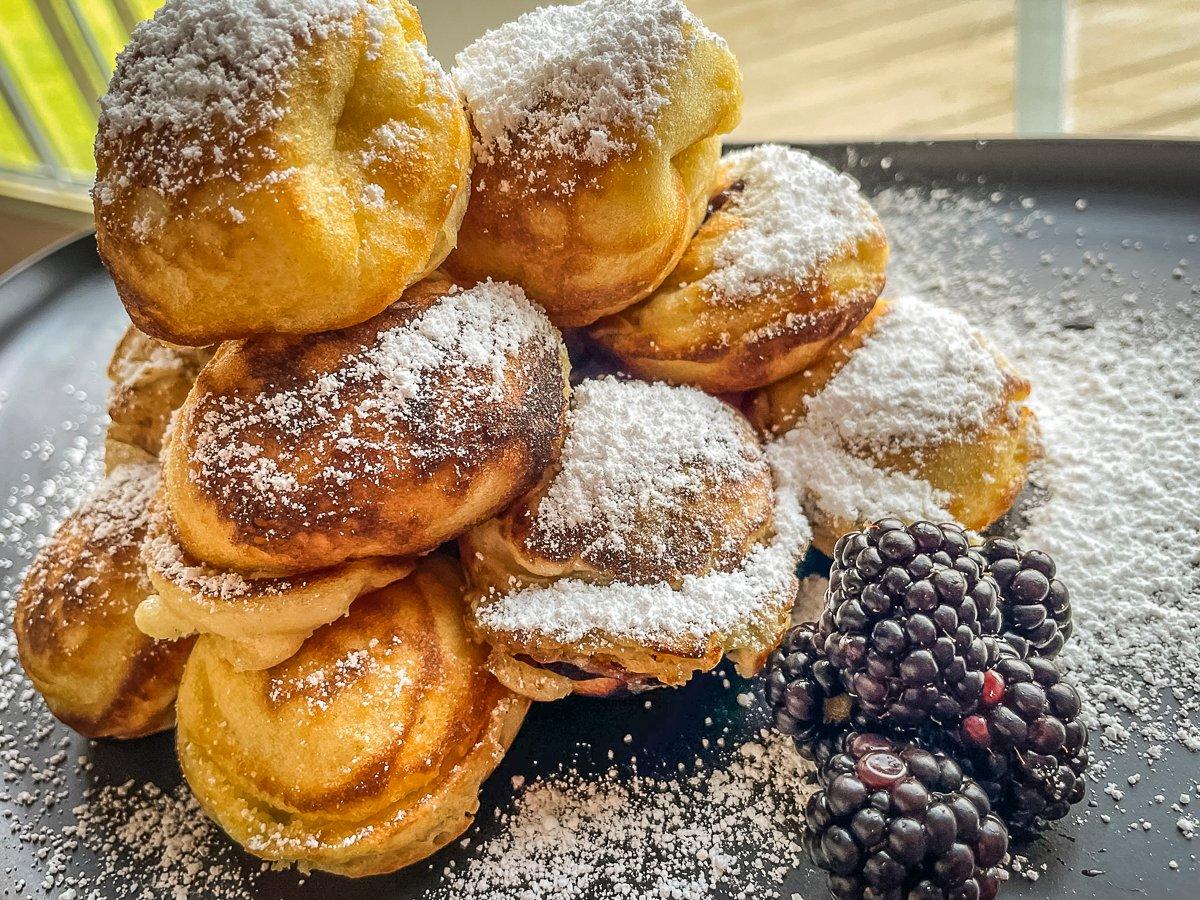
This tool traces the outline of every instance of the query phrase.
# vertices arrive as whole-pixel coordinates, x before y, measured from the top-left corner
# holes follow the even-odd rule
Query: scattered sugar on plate
[[[790,870],[808,864],[799,842],[809,766],[783,737],[764,734],[720,755],[716,765],[697,764],[668,777],[624,774],[614,769],[589,778],[568,772],[525,783],[512,808],[501,816],[502,833],[477,845],[476,855],[461,867],[448,867],[431,900],[503,900],[550,897],[560,900],[583,900],[597,896],[705,900],[715,895],[758,900],[779,897],[779,885]]]
[[[1164,301],[1163,283],[1120,270],[1108,257],[1108,245],[1080,252],[1085,265],[1060,268],[1061,288],[1041,293],[1029,287],[1027,270],[990,243],[995,228],[1020,239],[1047,227],[1033,202],[1006,210],[999,193],[991,202],[974,200],[944,189],[928,196],[913,188],[892,188],[875,200],[893,245],[891,283],[898,291],[915,291],[967,315],[1034,385],[1030,402],[1041,424],[1047,456],[1032,476],[1039,500],[1019,513],[1020,542],[1049,552],[1070,587],[1077,630],[1059,658],[1085,697],[1084,715],[1100,744],[1123,749],[1135,738],[1151,742],[1169,741],[1189,750],[1200,750],[1200,571],[1200,333],[1194,313],[1173,308]],[[1120,294],[1127,302],[1101,306],[1089,293]],[[1164,704],[1165,695],[1174,697],[1174,710]]]

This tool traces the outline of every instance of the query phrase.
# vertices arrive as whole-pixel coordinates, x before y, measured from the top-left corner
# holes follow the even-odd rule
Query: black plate
[[[855,174],[871,192],[900,181],[923,187],[942,186],[983,198],[1000,187],[1010,199],[1033,191],[1040,210],[1066,220],[1078,197],[1089,197],[1088,241],[1137,234],[1145,244],[1137,259],[1143,271],[1157,272],[1163,290],[1187,301],[1187,287],[1169,278],[1189,232],[1200,231],[1200,144],[1184,142],[1006,140],[815,146],[810,148]],[[96,443],[103,421],[104,365],[126,320],[89,236],[63,246],[11,275],[0,287],[0,477],[9,487],[9,520],[22,485],[37,486],[63,464],[62,452],[44,460],[38,442],[81,434]],[[735,695],[747,687],[736,678],[727,690],[718,676],[704,676],[683,689],[659,693],[648,711],[641,700],[601,701],[578,699],[536,706],[507,759],[485,788],[475,839],[494,831],[493,810],[508,803],[512,775],[533,776],[571,762],[578,771],[628,770],[628,758],[636,752],[640,769],[667,769],[697,756],[702,738],[714,734],[704,717],[729,726],[734,740],[762,724],[761,710],[741,708]],[[1102,808],[1019,849],[1045,870],[1037,882],[1018,877],[1002,893],[1010,897],[1116,897],[1196,898],[1200,893],[1196,848],[1177,833],[1168,804],[1119,815],[1102,796]],[[45,759],[62,740],[69,761],[84,755],[94,764],[85,777],[73,775],[70,763],[57,770],[71,796],[50,810],[10,798],[41,788],[27,772],[2,785],[6,826],[0,826],[0,883],[3,896],[59,896],[63,883],[44,893],[38,888],[48,869],[36,843],[20,840],[36,817],[52,829],[70,820],[69,810],[89,786],[151,780],[167,788],[179,782],[168,735],[128,744],[92,744],[59,726],[41,737],[35,732],[40,700],[20,697],[19,673],[2,676],[18,692],[0,712],[4,754]],[[437,873],[452,859],[461,865],[471,854],[457,846],[398,875],[355,882],[318,875],[301,879],[294,871],[258,874],[256,894],[263,897],[324,898],[408,897],[437,884]],[[1005,244],[1011,260],[1025,268],[1032,289],[1053,290],[1056,276],[1038,263],[1040,253],[1077,245],[1072,229],[1048,227],[1035,239],[1016,237],[992,224],[983,245]],[[1200,757],[1182,751],[1168,754],[1156,767],[1156,782],[1181,785],[1200,778]],[[775,887],[785,898],[795,891],[812,900],[824,895],[824,876],[804,867]],[[7,599],[26,563],[29,548],[11,541],[0,549]],[[66,876],[96,871],[97,860],[82,848],[67,860]],[[1152,822],[1152,831],[1126,829],[1134,817]],[[1094,297],[1099,304],[1119,302],[1119,292]],[[242,856],[247,872],[259,870],[257,862]],[[1115,814],[1111,825],[1100,821],[1101,810]],[[1178,859],[1180,871],[1168,871],[1167,859]],[[116,881],[138,884],[136,872]],[[154,887],[147,896],[167,895]]]

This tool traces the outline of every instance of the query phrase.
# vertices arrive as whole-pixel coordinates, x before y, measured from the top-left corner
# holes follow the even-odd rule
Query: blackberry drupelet
[[[842,693],[839,678],[816,639],[815,627],[811,622],[792,627],[786,634],[780,645],[770,656],[764,669],[764,688],[775,728],[782,733],[793,737],[802,753],[809,756],[809,743],[826,721],[826,702]]]
[[[987,562],[988,570],[999,586],[1003,636],[1022,658],[1033,655],[1052,658],[1058,654],[1074,629],[1068,589],[1056,576],[1056,567],[1050,556],[1038,550],[1022,551],[1014,541],[994,537],[983,544],[981,551]]]
[[[1040,831],[1048,822],[1066,817],[1072,805],[1081,801],[1085,793],[1084,775],[1090,763],[1087,728],[1079,718],[1081,704],[1078,692],[1063,680],[1054,661],[1036,656],[1021,660],[1015,651],[1002,643],[1001,658],[986,675],[980,711],[964,719],[951,738],[961,751],[955,754],[988,794],[993,803],[1013,829],[1025,833]]]
[[[955,724],[977,708],[985,672],[994,661],[984,636],[999,633],[998,587],[985,570],[984,556],[970,546],[965,532],[958,525],[917,522],[909,526],[896,519],[883,519],[863,531],[846,534],[836,543],[825,608],[817,629],[829,662],[838,670],[845,691],[854,698],[860,718],[894,727],[917,727],[930,722]]]
[[[1007,853],[1008,833],[1004,823],[991,812],[987,794],[968,777],[950,757],[870,733],[851,733],[817,743],[819,790],[810,798],[806,810],[806,845],[815,864],[830,872],[830,890],[835,900],[956,898],[990,900],[998,892],[999,880],[994,869]]]

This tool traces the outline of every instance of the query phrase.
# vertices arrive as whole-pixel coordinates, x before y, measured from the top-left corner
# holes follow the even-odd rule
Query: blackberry
[[[950,757],[871,733],[849,733],[834,741],[820,742],[819,790],[807,802],[805,844],[815,864],[830,873],[830,890],[836,900],[871,898],[965,898],[994,898],[1000,883],[994,868],[1004,859],[1008,845],[1007,827],[991,810],[987,795]]]
[[[994,537],[982,545],[981,551],[987,562],[988,570],[999,586],[1003,636],[1022,658],[1034,655],[1049,658],[1056,657],[1074,630],[1068,588],[1056,576],[1056,567],[1050,556],[1038,550],[1022,551],[1014,541]]]
[[[921,522],[907,525],[896,519],[883,519],[863,531],[847,533],[836,543],[825,609],[817,629],[829,661],[839,672],[844,690],[853,697],[862,718],[891,726],[918,727],[930,721],[955,724],[976,709],[983,685],[983,675],[992,662],[985,636],[999,633],[998,587],[985,570],[985,560],[958,525]]]
[[[810,622],[790,628],[780,645],[769,657],[764,672],[764,688],[775,728],[784,734],[792,736],[803,753],[809,756],[808,741],[815,736],[826,720],[826,701],[841,693],[839,678],[816,639],[815,626]]]
[[[1063,680],[1054,661],[1036,656],[1022,660],[1012,648],[1004,646],[1000,660],[986,675],[980,711],[964,719],[952,738],[961,750],[958,759],[987,792],[994,805],[1014,829],[1025,833],[1040,831],[1048,822],[1063,818],[1085,795],[1084,775],[1090,763],[1087,728],[1079,718],[1081,704],[1078,692]]]

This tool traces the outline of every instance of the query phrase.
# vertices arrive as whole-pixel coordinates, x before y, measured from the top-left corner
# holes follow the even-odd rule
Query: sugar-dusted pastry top
[[[465,96],[477,135],[476,156],[486,163],[494,152],[509,153],[517,136],[537,136],[522,149],[535,169],[538,157],[569,156],[600,164],[633,148],[639,140],[653,139],[656,116],[670,100],[665,92],[667,75],[679,64],[692,44],[703,39],[718,41],[678,0],[586,0],[580,4],[542,7],[483,35],[457,56],[454,77]]]
[[[570,577],[492,597],[474,609],[475,622],[485,631],[541,636],[565,645],[599,638],[673,647],[690,642],[704,643],[717,634],[733,644],[764,629],[768,632],[795,595],[795,567],[810,538],[809,526],[794,495],[782,491],[776,501],[773,536],[730,571],[714,570],[701,575],[686,575],[678,587],[663,581],[651,584],[596,583]]]
[[[191,466],[196,477],[239,523],[271,517],[277,530],[302,529],[341,517],[370,516],[370,509],[358,507],[354,485],[364,489],[392,472],[415,478],[451,464],[464,475],[485,464],[488,450],[506,425],[497,418],[521,400],[515,374],[557,358],[562,338],[541,312],[513,285],[487,282],[465,290],[446,284],[445,293],[413,315],[401,309],[373,321],[383,325],[360,350],[347,331],[346,346],[326,346],[319,335],[295,350],[291,371],[251,372],[252,377],[264,377],[264,391],[228,391],[199,398],[189,434]],[[270,365],[276,358],[268,352],[261,364]]]
[[[720,209],[736,216],[739,224],[725,233],[714,249],[712,269],[698,284],[714,302],[739,302],[769,290],[812,280],[823,263],[853,247],[855,242],[871,235],[882,235],[882,225],[854,179],[837,171],[809,153],[780,145],[765,144],[731,153],[722,160],[720,175],[724,190],[716,197]]]
[[[950,497],[921,478],[887,463],[897,457],[920,459],[920,450],[949,442],[969,442],[999,419],[1015,421],[1018,411],[1014,396],[1015,375],[1004,367],[994,350],[984,343],[961,314],[909,296],[889,299],[869,322],[870,330],[819,391],[802,398],[798,423],[772,444],[768,452],[781,483],[808,495],[810,501],[827,514],[843,521],[866,521],[897,514],[937,521],[954,519],[946,509]]]
[[[149,524],[147,509],[159,481],[157,464],[118,465],[43,546],[28,571],[13,611],[13,625],[22,666],[56,716],[74,729],[90,737],[136,738],[168,728],[173,721],[173,704],[182,669],[191,648],[191,641],[154,641],[135,627],[134,610],[154,590],[138,555]]]
[[[49,642],[67,637],[64,632],[112,615],[124,616],[131,611],[127,594],[149,593],[152,588],[136,561],[149,524],[149,505],[159,482],[158,467],[152,464],[132,464],[117,467],[65,522],[56,540],[66,546],[76,542],[74,559],[56,560],[67,571],[50,572],[51,560],[32,566],[23,588],[29,594],[43,597],[45,602],[36,607],[27,626],[30,634],[45,634],[40,638]],[[108,590],[116,585],[121,596],[111,597]]]
[[[714,562],[729,564],[740,556],[748,534],[761,526],[758,520],[740,523],[712,500],[769,486],[769,472],[760,447],[743,418],[728,405],[696,390],[606,377],[581,383],[575,390],[559,469],[526,517],[525,548],[559,561],[577,557],[598,568],[637,579],[640,572],[659,579],[666,572],[687,572]]]
[[[728,638],[732,642],[771,627],[792,597],[796,559],[808,541],[808,526],[794,496],[778,500],[763,451],[745,418],[724,402],[694,389],[606,377],[581,383],[576,389],[560,466],[539,489],[500,518],[467,537],[465,549],[485,552],[484,558],[467,560],[482,590],[473,615],[482,633],[533,636],[563,644],[621,642],[681,648]]]
[[[368,9],[383,15],[386,8],[372,6],[369,0],[296,0],[286,3],[266,3],[259,0],[193,0],[167,3],[152,18],[135,27],[127,48],[121,53],[107,93],[102,97],[96,150],[108,145],[124,144],[123,165],[109,172],[96,185],[95,198],[102,209],[131,178],[145,183],[148,173],[163,196],[175,194],[218,174],[236,171],[259,151],[253,139],[284,115],[280,102],[294,71],[299,51],[334,34],[350,34],[356,16]]]

